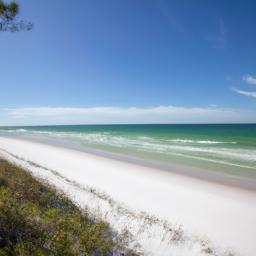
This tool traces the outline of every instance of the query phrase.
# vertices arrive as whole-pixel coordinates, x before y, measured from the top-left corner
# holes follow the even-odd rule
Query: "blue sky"
[[[0,125],[85,123],[182,122],[256,122],[256,14],[256,1],[211,1],[207,0],[175,1],[132,0],[128,1],[79,0],[73,1],[62,0],[58,1],[47,0],[41,1],[20,0],[21,13],[19,18],[31,21],[35,24],[33,31],[14,33],[0,33],[0,49],[1,53],[0,64],[1,75],[0,88]]]

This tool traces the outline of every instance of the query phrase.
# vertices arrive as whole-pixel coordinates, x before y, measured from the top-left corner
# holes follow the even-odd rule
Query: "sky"
[[[206,0],[131,0],[127,1],[113,0],[79,0],[73,1],[61,0],[57,1],[47,0],[41,1],[19,0],[21,12],[18,19],[30,21],[34,24],[33,30],[14,33],[0,31],[0,125],[25,125],[115,123],[201,123],[256,122],[256,12],[256,1]]]

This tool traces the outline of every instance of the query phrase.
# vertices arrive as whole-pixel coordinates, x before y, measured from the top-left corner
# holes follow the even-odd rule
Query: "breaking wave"
[[[170,156],[201,161],[206,162],[204,161],[230,166],[235,166],[243,168],[256,169],[256,149],[241,148],[236,141],[203,140],[194,139],[172,138],[173,139],[153,136],[141,136],[124,133],[104,132],[91,132],[87,133],[83,132],[72,132],[50,131],[19,129],[15,129],[9,130],[6,132],[20,134],[35,137],[56,139],[59,140],[75,142],[82,146],[94,147],[100,149],[114,151],[118,150],[118,152],[127,154],[127,150],[135,156],[137,151],[141,155],[156,154],[156,157],[163,156],[167,157]]]

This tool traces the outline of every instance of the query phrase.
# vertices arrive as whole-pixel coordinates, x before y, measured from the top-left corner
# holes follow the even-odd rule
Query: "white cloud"
[[[256,91],[246,91],[235,88],[233,88],[231,89],[235,91],[235,92],[244,96],[256,98]],[[249,84],[256,85],[256,78],[250,75],[245,75],[243,78],[244,81]]]
[[[245,75],[243,78],[244,81],[249,84],[256,85],[256,78],[250,75]]]
[[[256,99],[256,92],[248,91],[244,91],[239,89],[233,88],[234,91],[242,95],[250,97],[255,97]]]
[[[123,124],[136,123],[140,124],[151,123],[217,123],[240,122],[256,122],[256,117],[255,113],[245,113],[234,109],[222,108],[216,106],[212,107],[199,108],[193,107],[161,106],[144,108],[140,107],[102,107],[80,108],[58,107],[17,108],[15,108],[2,110],[2,117],[0,114],[0,125],[38,125],[61,124]]]

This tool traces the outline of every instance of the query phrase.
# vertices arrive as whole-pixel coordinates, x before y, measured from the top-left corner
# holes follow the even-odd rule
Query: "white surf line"
[[[112,224],[114,228],[121,232],[125,227],[130,230],[135,239],[141,246],[146,255],[173,255],[177,256],[194,255],[198,256],[205,255],[232,255],[220,248],[232,247],[243,255],[254,256],[255,250],[255,218],[256,214],[255,193],[205,182],[196,179],[188,178],[179,175],[167,173],[152,169],[101,157],[68,149],[15,139],[0,138],[0,148],[9,151],[13,156],[9,156],[17,165],[22,163],[36,174],[48,179],[59,188],[63,188],[71,198],[81,206],[89,206],[100,211],[103,218]],[[106,200],[91,198],[90,193],[84,191],[75,186],[78,182],[82,187],[97,188],[93,191],[104,191],[119,201],[125,202],[128,208],[116,203],[114,209]],[[183,223],[185,228],[181,229],[178,225],[170,225],[172,230],[168,230],[168,223],[146,214],[142,214],[138,211],[131,211],[127,209],[134,209],[143,210],[167,220],[171,223]],[[221,247],[212,246],[192,234],[207,234],[215,244],[219,244]],[[61,175],[61,179],[49,174],[48,170],[57,170]],[[120,211],[133,213],[128,218],[126,214],[121,214],[116,209],[126,209]],[[2,156],[8,158],[8,154],[2,151]],[[174,232],[178,238],[172,241]],[[131,216],[140,216],[132,220]],[[73,182],[67,184],[67,180]],[[15,159],[14,155],[20,157]],[[32,166],[27,165],[33,162]],[[153,221],[152,225],[148,224]]]

